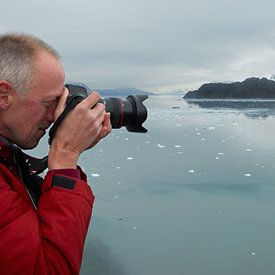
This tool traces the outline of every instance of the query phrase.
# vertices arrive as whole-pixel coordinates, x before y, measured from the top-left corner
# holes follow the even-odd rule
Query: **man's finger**
[[[101,98],[98,92],[94,91],[80,103],[82,104],[82,105],[90,109],[96,105]]]
[[[55,113],[55,119],[57,119],[61,113],[62,113],[66,106],[67,96],[68,98],[69,92],[68,90],[65,86],[63,90],[63,91],[58,101],[57,108],[56,106]]]

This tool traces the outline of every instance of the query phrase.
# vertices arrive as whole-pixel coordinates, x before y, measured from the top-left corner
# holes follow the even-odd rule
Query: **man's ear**
[[[7,81],[3,80],[0,80],[0,110],[5,110],[9,108],[10,102],[10,97],[13,91],[12,85]]]

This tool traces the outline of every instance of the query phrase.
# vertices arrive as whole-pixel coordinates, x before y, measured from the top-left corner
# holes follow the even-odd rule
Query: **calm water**
[[[82,270],[81,274],[144,275],[178,274],[191,275],[254,275],[275,274],[275,102],[227,102],[196,102],[189,104],[177,96],[150,97],[146,102],[150,114],[145,125],[150,131],[146,134],[133,134],[123,130],[115,130],[92,151],[86,152],[80,161],[87,173],[96,198],[90,230],[86,244]]]

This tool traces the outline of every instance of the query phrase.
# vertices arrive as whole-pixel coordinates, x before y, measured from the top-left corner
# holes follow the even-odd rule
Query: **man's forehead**
[[[44,98],[48,98],[50,97],[55,98],[61,95],[64,88],[65,73],[62,65],[58,59],[50,54],[42,52],[37,57],[37,61],[33,69],[33,76],[31,88],[30,92]]]

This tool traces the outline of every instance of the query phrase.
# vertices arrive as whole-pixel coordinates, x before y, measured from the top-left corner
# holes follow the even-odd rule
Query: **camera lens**
[[[111,121],[112,127],[116,129],[125,126],[128,131],[133,132],[137,132],[144,133],[148,131],[141,125],[143,124],[147,117],[147,108],[143,105],[143,101],[149,97],[145,95],[129,95],[125,101],[120,98],[112,98],[102,99],[98,101],[105,104],[106,111],[111,113]]]

